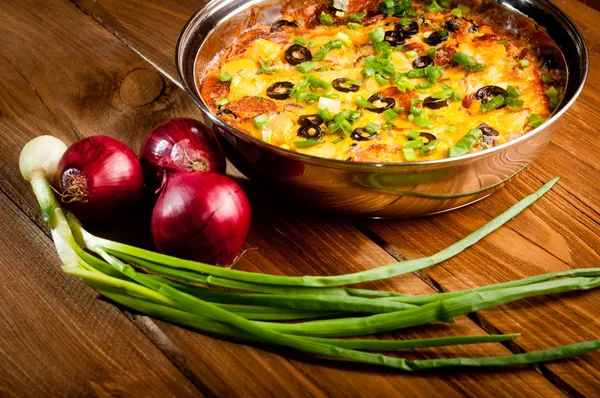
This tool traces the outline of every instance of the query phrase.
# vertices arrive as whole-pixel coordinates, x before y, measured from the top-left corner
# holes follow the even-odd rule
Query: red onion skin
[[[168,120],[153,129],[141,147],[140,158],[144,172],[146,181],[149,187],[156,190],[161,184],[164,170],[179,171],[203,171],[224,174],[226,166],[225,156],[214,132],[197,120],[186,118]],[[190,140],[187,144],[191,149],[190,153],[186,153],[185,159],[191,161],[184,165],[182,160],[172,157],[175,146],[186,142],[183,140]]]
[[[134,152],[125,144],[115,139],[105,136],[92,136],[78,141],[68,148],[59,162],[57,171],[56,188],[65,206],[79,218],[87,220],[103,220],[117,216],[133,206],[140,200],[143,189],[143,173],[139,162]]]
[[[154,243],[161,252],[174,256],[216,265],[228,265],[232,264],[243,245],[250,227],[251,211],[249,202],[241,187],[233,180],[223,175],[206,172],[196,172],[192,173],[176,172],[168,174],[152,213],[151,228]]]

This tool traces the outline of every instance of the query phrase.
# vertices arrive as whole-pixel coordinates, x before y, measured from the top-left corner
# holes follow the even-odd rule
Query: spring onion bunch
[[[346,340],[335,337],[366,335],[436,322],[452,322],[454,317],[528,297],[572,291],[593,289],[600,286],[600,269],[578,269],[548,274],[456,292],[412,296],[391,292],[343,287],[358,283],[389,278],[429,267],[454,256],[492,232],[527,208],[556,183],[555,178],[490,222],[453,245],[429,257],[394,263],[374,269],[346,275],[289,277],[232,270],[164,255],[97,237],[85,231],[74,216],[63,211],[51,187],[58,161],[67,146],[53,137],[38,137],[26,145],[21,153],[20,166],[22,174],[30,183],[49,227],[65,272],[77,277],[108,299],[139,312],[183,326],[241,341],[288,347],[317,355],[354,361],[408,371],[454,367],[490,367],[531,364],[568,358],[600,348],[600,340],[586,342],[522,354],[495,357],[410,360],[370,352],[451,345],[506,341],[516,338],[519,334],[448,337],[412,340]],[[227,292],[221,288],[235,289]]]

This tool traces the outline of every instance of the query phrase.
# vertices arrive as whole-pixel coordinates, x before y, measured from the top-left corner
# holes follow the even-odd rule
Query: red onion
[[[164,170],[183,171],[204,171],[224,174],[226,165],[224,154],[215,135],[208,127],[196,120],[183,118],[170,120],[157,126],[150,134],[142,146],[140,156],[146,179],[146,183],[155,189],[161,184]]]
[[[124,144],[117,140],[106,136],[92,136],[78,141],[65,151],[58,164],[56,183],[58,191],[66,207],[81,219],[105,219],[115,216],[131,207],[139,201],[143,188],[143,175],[140,163],[132,150]]]
[[[154,242],[161,252],[175,256],[216,265],[228,265],[232,263],[243,245],[250,226],[251,215],[250,204],[241,187],[233,180],[225,176],[213,173],[177,173],[169,173],[153,211],[151,223],[151,230]]]

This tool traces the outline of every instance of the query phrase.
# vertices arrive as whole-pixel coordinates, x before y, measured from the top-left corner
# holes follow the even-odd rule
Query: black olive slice
[[[460,19],[456,18],[451,18],[444,23],[444,28],[449,31],[451,32],[455,32],[460,28],[461,24],[462,24]]]
[[[294,28],[298,28],[298,24],[295,22],[282,19],[275,22],[271,25],[271,32],[278,31],[284,26],[292,27]]]
[[[541,63],[540,66],[549,70],[556,69],[558,68],[558,62],[555,55],[550,53],[546,53],[541,55],[540,58]]]
[[[496,96],[501,95],[505,97],[508,95],[506,90],[500,87],[496,86],[485,86],[476,91],[475,97],[483,104],[488,102]],[[504,108],[506,104],[503,104],[496,109]]]
[[[238,119],[238,118],[237,114],[232,111],[228,109],[221,109],[215,114],[218,116],[226,116],[230,117],[234,119]]]
[[[436,99],[430,96],[430,97],[425,98],[422,103],[424,107],[426,107],[430,109],[439,109],[448,106],[448,99]]]
[[[353,140],[358,141],[367,141],[372,139],[376,137],[377,133],[377,131],[375,131],[371,133],[367,131],[363,128],[357,128],[352,131],[352,132],[350,136]]]
[[[359,91],[360,87],[359,85],[354,84],[350,84],[346,85],[349,79],[345,78],[338,78],[334,80],[333,79],[332,84],[333,88],[338,91],[343,92],[355,92]]]
[[[312,61],[312,54],[309,49],[305,47],[300,45],[294,44],[289,47],[285,52],[285,59],[289,64],[293,65],[297,65],[303,62]]]
[[[448,40],[448,31],[446,30],[439,30],[441,31],[436,31],[432,32],[429,36],[423,38],[423,41],[427,44],[433,46],[435,46],[439,44]]]
[[[476,128],[482,131],[483,135],[488,136],[498,136],[500,133],[495,129],[489,125],[485,123],[482,123]]]
[[[302,126],[298,129],[297,134],[297,136],[305,138],[309,140],[318,140],[322,138],[323,134],[323,133],[322,129],[318,126],[310,125],[305,125],[307,126]]]
[[[476,25],[474,24],[468,28],[468,32],[470,33],[474,33],[479,30],[477,29],[480,28]]]
[[[400,31],[395,30],[385,31],[384,41],[388,42],[392,47],[396,47],[404,44],[405,40],[405,39],[403,35]]]
[[[416,69],[425,68],[425,67],[434,65],[434,60],[429,56],[420,56],[415,59],[412,64],[413,68]]]
[[[284,100],[289,98],[291,92],[293,87],[294,87],[294,83],[290,82],[276,82],[272,84],[267,88],[267,96],[273,99],[280,100]]]
[[[418,23],[414,21],[413,21],[408,24],[404,25],[400,24],[402,23],[397,23],[395,26],[396,31],[397,31],[401,32],[404,37],[410,37],[415,35],[418,33],[419,29]]]
[[[365,108],[368,110],[375,113],[381,113],[388,109],[395,107],[395,99],[388,97],[383,97],[378,93],[371,96],[366,100],[375,106],[375,108]]]
[[[432,141],[437,140],[437,137],[434,135],[430,133],[424,132],[420,132],[419,137],[422,137],[426,139],[427,140],[426,144],[431,142]]]
[[[298,124],[301,126],[318,126],[322,124],[323,120],[320,115],[316,114],[309,114],[311,115],[306,115],[300,116],[298,120]]]

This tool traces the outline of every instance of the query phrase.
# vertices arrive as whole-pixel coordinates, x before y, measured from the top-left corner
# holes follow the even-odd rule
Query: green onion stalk
[[[346,340],[331,337],[353,336],[383,332],[440,321],[449,321],[456,316],[510,302],[525,297],[597,288],[600,283],[600,269],[571,270],[457,292],[416,296],[339,286],[382,279],[422,269],[450,258],[478,241],[518,214],[551,188],[558,179],[554,179],[475,232],[433,256],[397,263],[358,273],[326,277],[309,276],[287,277],[232,270],[175,258],[96,237],[86,232],[72,215],[64,213],[51,187],[59,160],[67,146],[55,137],[43,136],[33,140],[24,147],[20,159],[21,174],[31,185],[40,206],[44,220],[49,225],[64,271],[78,278],[102,295],[127,308],[180,325],[246,342],[283,346],[318,355],[410,371],[460,366],[488,367],[531,364],[568,358],[600,348],[600,340],[580,343],[528,353],[496,357],[411,360],[367,352],[437,346],[507,341],[516,338],[519,334],[450,337],[412,340]],[[217,290],[213,287],[222,287],[255,293],[243,293]],[[307,320],[299,323],[284,323],[280,321]]]

